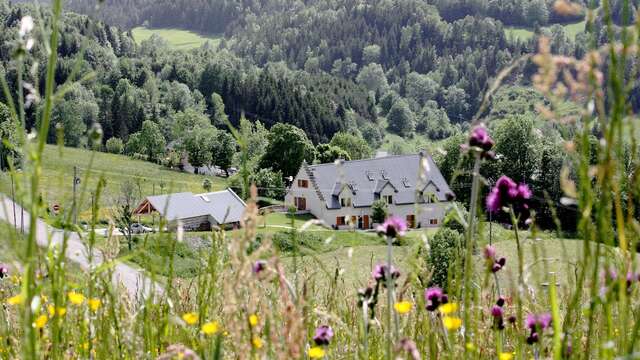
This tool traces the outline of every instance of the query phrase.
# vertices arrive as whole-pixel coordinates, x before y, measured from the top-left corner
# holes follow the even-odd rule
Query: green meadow
[[[505,32],[508,38],[513,38],[518,40],[525,41],[529,39],[534,36],[533,30],[529,28],[517,27],[509,26],[505,26]],[[579,22],[567,24],[562,25],[564,29],[567,36],[571,39],[575,39],[576,35],[581,32],[584,31],[586,22],[585,20]],[[546,27],[544,28],[548,29],[551,27]]]
[[[208,42],[214,47],[216,47],[220,44],[221,36],[199,34],[191,31],[171,28],[149,28],[141,26],[140,27],[136,27],[131,30],[134,40],[138,43],[148,39],[154,34],[165,40],[173,48],[179,50],[187,50],[201,47],[203,45]]]

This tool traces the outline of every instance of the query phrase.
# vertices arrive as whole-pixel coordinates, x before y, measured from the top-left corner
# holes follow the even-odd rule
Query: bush
[[[380,200],[376,200],[372,205],[372,219],[373,223],[383,223],[385,219],[387,216],[387,205],[385,201],[381,199]]]
[[[116,154],[120,154],[123,152],[124,148],[124,144],[122,140],[114,137],[115,138],[111,138],[106,141],[106,151],[110,153]]]
[[[441,228],[435,235],[430,242],[430,249],[427,258],[427,262],[428,268],[433,272],[430,281],[430,285],[436,285],[446,289],[448,279],[448,275],[449,269],[458,256],[462,256],[462,251],[461,249],[463,241],[462,235],[458,231],[448,228]]]
[[[443,227],[454,230],[460,233],[460,234],[464,234],[466,230],[464,225],[468,219],[468,212],[463,204],[456,202],[448,210],[443,223]]]
[[[293,237],[291,232],[286,231],[275,233],[272,238],[272,242],[275,248],[282,252],[290,252],[294,251],[295,247]],[[313,249],[317,249],[322,242],[322,238],[315,234],[308,232],[304,232],[295,234],[295,239],[299,247],[305,247]]]

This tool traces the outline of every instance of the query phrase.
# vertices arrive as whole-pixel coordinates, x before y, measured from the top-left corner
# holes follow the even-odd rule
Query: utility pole
[[[76,203],[77,186],[80,182],[80,180],[77,175],[77,168],[78,167],[74,166],[73,171],[73,200],[72,204],[73,218],[73,225],[77,224],[77,201]]]
[[[155,213],[152,213],[152,227],[156,226],[155,225]],[[156,186],[155,182],[153,182],[152,195],[155,196],[155,184]]]
[[[18,227],[17,226],[16,206],[15,203],[17,201],[15,198],[14,182],[13,175],[11,172],[9,175],[11,179],[11,188],[12,196],[11,194],[12,199],[13,215],[14,224],[14,228]]]

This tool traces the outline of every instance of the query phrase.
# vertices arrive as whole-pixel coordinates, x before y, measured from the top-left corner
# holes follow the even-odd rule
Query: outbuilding
[[[134,215],[140,215],[157,213],[168,222],[169,227],[175,227],[180,221],[185,231],[206,231],[218,227],[230,227],[239,225],[246,208],[245,202],[231,189],[200,194],[194,194],[190,192],[184,192],[146,197],[142,203],[135,209]]]

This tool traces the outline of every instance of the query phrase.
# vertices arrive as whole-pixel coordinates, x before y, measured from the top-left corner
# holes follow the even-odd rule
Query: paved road
[[[160,295],[163,290],[161,286],[153,283],[139,270],[125,264],[117,262],[113,269],[113,276],[112,280],[115,287],[123,286],[127,291],[131,298],[135,299],[150,293],[153,289]],[[89,270],[91,266],[96,267],[103,263],[103,258],[101,254],[95,254],[91,265],[88,258],[88,251],[77,233],[73,232],[65,232],[68,237],[67,244],[66,257],[70,260],[78,264],[83,270]],[[30,215],[25,209],[24,213],[19,205],[15,203],[15,209],[16,221],[14,222],[13,202],[10,198],[0,194],[0,219],[15,225],[19,230],[23,220],[25,232],[29,230]],[[65,235],[64,231],[51,227],[42,220],[38,218],[36,240],[38,245],[42,247],[48,247],[50,242],[61,244]]]

